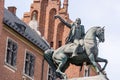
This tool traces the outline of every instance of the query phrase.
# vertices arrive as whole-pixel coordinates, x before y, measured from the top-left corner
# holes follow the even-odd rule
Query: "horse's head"
[[[100,42],[104,42],[105,41],[104,34],[104,26],[103,28],[99,27],[96,31],[96,36],[98,37],[99,41]]]

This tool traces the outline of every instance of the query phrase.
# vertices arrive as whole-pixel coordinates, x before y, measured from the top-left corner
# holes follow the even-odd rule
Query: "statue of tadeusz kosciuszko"
[[[81,25],[81,21],[80,18],[77,18],[76,21],[71,24],[70,24],[60,17],[61,16],[56,15],[55,18],[61,19],[59,20],[64,23],[66,26],[70,28],[70,32],[66,40],[66,44],[55,50],[49,49],[44,52],[44,56],[48,63],[52,68],[55,72],[59,74],[58,76],[62,76],[63,77],[61,78],[66,80],[67,78],[66,74],[64,73],[67,68],[68,68],[70,63],[74,64],[78,66],[83,66],[81,65],[84,61],[85,62],[92,64],[96,70],[96,72],[102,73],[102,72],[105,68],[107,64],[107,60],[102,58],[98,57],[98,46],[96,37],[97,39],[98,37],[99,42],[104,42],[105,38],[104,40],[104,27],[102,28],[99,26],[92,27],[88,30],[86,34],[85,35],[84,27],[85,26]],[[71,44],[75,45],[73,49],[71,47],[72,51],[73,52],[68,52],[68,54],[71,53],[69,54],[73,53],[72,57],[71,57],[67,55],[66,56],[65,48],[71,46]],[[98,62],[105,62],[105,64],[102,69],[98,64]],[[78,52],[79,49],[82,49],[83,45],[84,47],[84,50],[83,51],[81,50],[82,55],[81,53],[80,55]],[[70,50],[69,47],[68,50]]]
[[[66,21],[61,17],[59,15],[55,15],[56,20],[57,18],[64,24],[69,28],[70,28],[70,31],[68,37],[66,39],[66,44],[73,43],[75,44],[74,49],[72,56],[72,57],[77,56],[78,48],[82,50],[83,44],[83,39],[85,34],[85,30],[83,25],[81,25],[81,19],[79,18],[75,19],[77,20],[71,24]],[[80,52],[82,52],[81,50]]]

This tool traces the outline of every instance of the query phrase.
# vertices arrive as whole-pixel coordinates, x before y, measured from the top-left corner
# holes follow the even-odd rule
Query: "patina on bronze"
[[[107,60],[102,58],[98,57],[98,44],[97,37],[99,41],[100,42],[104,42],[105,38],[104,37],[104,27],[102,28],[99,26],[93,27],[88,30],[86,34],[85,34],[84,30],[84,26],[81,25],[81,21],[80,18],[77,18],[75,22],[72,24],[67,23],[66,21],[59,16],[58,15],[54,17],[56,18],[59,18],[61,22],[62,22],[71,29],[70,32],[70,33],[66,42],[66,44],[55,50],[51,49],[46,50],[44,54],[44,56],[48,63],[57,74],[57,76],[58,76],[63,79],[67,79],[67,77],[65,73],[64,73],[67,68],[68,68],[70,63],[71,63],[77,66],[82,66],[83,64],[83,62],[87,62],[87,64],[92,64],[95,68],[97,72],[103,74],[102,72],[105,68],[107,64]],[[105,62],[105,64],[102,69],[98,64],[98,62]],[[80,31],[77,30],[82,30]],[[82,29],[79,29],[80,28]]]

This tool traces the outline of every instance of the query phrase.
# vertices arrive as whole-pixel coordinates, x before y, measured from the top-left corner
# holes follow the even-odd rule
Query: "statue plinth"
[[[95,76],[87,77],[80,78],[76,78],[68,79],[69,80],[110,80],[104,75],[99,75]]]

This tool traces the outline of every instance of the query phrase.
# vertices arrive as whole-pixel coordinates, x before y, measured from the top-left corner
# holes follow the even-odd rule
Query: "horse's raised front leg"
[[[105,62],[105,64],[101,70],[101,71],[105,70],[106,67],[108,62],[107,60],[99,57],[96,57],[96,62]]]
[[[91,53],[89,56],[89,58],[91,62],[97,71],[98,74],[100,72],[100,68],[98,64],[95,62],[95,58],[93,54]]]

